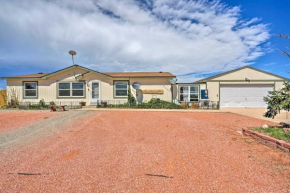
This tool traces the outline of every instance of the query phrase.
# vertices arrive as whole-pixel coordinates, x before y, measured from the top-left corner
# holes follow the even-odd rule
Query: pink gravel
[[[0,133],[3,133],[12,130],[22,127],[31,125],[43,119],[47,119],[48,118],[53,117],[60,114],[59,112],[39,111],[5,111],[1,112],[0,110]]]
[[[121,111],[99,112],[93,111],[83,116],[63,122],[65,128],[50,136],[41,136],[26,143],[1,150],[0,145],[0,192],[290,192],[290,155],[260,144],[256,141],[237,133],[245,126],[259,126],[272,123],[266,121],[229,113],[153,112],[131,111],[127,112]],[[35,175],[20,175],[22,173]]]

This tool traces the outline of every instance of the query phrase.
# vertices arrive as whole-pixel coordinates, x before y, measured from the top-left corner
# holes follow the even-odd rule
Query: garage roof
[[[250,69],[263,73],[273,76],[286,81],[290,81],[290,79],[285,77],[280,76],[275,74],[264,71],[253,67],[248,66],[244,66],[244,67],[239,68],[229,71],[216,75],[206,78],[195,81],[194,83],[200,83],[209,81],[216,78],[224,76],[228,74],[233,73],[240,70],[248,68],[249,69]]]

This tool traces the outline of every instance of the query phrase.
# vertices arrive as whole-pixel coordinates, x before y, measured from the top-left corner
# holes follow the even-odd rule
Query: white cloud
[[[0,50],[0,58],[5,58],[6,63],[13,60],[13,64],[28,63],[32,65],[49,64],[51,68],[58,69],[70,65],[68,50],[75,49],[78,53],[76,60],[78,64],[102,71],[169,71],[179,75],[191,73],[209,73],[227,70],[249,64],[264,54],[265,50],[262,45],[269,39],[269,33],[266,24],[260,23],[260,19],[254,18],[248,21],[243,20],[239,7],[230,7],[218,1],[158,0],[153,1],[115,0],[61,0],[57,1],[41,0],[2,0],[0,8],[0,26],[5,26],[0,33],[2,37]],[[180,76],[180,80],[188,81],[195,76]],[[12,41],[12,44],[7,45],[9,49],[2,48],[3,42],[7,44]]]

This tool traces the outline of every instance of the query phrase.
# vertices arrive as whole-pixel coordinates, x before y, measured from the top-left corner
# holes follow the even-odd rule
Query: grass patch
[[[253,130],[258,132],[263,133],[272,137],[276,138],[280,140],[283,140],[287,142],[290,142],[290,133],[284,131],[283,128],[273,127],[272,127],[265,129],[260,127],[258,128],[254,128]]]

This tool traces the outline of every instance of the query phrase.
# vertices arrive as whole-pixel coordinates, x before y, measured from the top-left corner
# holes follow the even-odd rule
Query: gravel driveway
[[[41,121],[31,126],[23,127],[13,131],[13,135],[4,137],[0,133],[0,192],[290,192],[290,155],[260,144],[254,140],[238,133],[243,126],[259,126],[269,122],[240,115],[227,113],[162,112],[106,111],[71,111]]]

